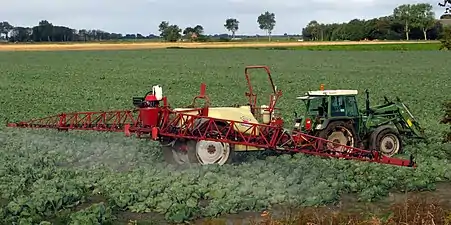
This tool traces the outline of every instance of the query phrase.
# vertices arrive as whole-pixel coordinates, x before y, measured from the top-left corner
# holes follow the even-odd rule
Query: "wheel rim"
[[[329,135],[327,140],[331,142],[327,142],[327,147],[335,151],[341,152],[345,152],[347,150],[351,151],[342,145],[354,147],[354,138],[351,131],[349,129],[340,126],[336,128],[336,131],[334,131]]]
[[[229,157],[230,153],[230,145],[226,143],[217,142],[211,141],[199,141],[196,145],[196,156],[200,164],[204,165],[211,164],[217,164],[222,165],[226,163]]]
[[[387,156],[391,156],[395,154],[399,151],[400,144],[397,137],[396,136],[392,134],[388,134],[382,138],[380,145],[380,150],[383,154]]]

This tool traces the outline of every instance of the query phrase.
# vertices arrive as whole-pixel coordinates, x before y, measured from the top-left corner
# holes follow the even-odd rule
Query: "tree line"
[[[435,18],[432,5],[427,3],[419,3],[417,4],[406,4],[400,5],[394,9],[391,15],[375,18],[368,20],[353,19],[347,23],[322,24],[315,20],[309,22],[307,26],[302,30],[302,34],[305,40],[322,41],[347,40],[355,41],[360,40],[397,40],[406,39],[404,40],[416,39],[433,40],[438,39],[443,29],[442,23]]]
[[[202,25],[197,25],[194,27],[187,27],[183,30],[177,25],[171,24],[167,21],[162,21],[159,26],[160,35],[159,36],[151,34],[147,36],[140,34],[128,34],[124,35],[119,33],[111,33],[96,29],[82,29],[78,30],[64,26],[56,26],[46,20],[41,20],[36,27],[28,27],[14,26],[6,21],[0,22],[0,38],[12,42],[62,42],[85,41],[98,41],[109,40],[132,39],[146,39],[161,38],[167,41],[174,42],[179,40],[182,38],[186,38],[192,41],[207,41],[213,36],[204,34],[204,29]],[[271,33],[275,26],[275,13],[265,12],[260,15],[257,20],[261,29],[267,32],[269,39],[271,38]],[[232,18],[230,18],[225,21],[224,27],[232,33],[232,38],[234,38],[236,32],[239,28],[239,20]],[[224,37],[224,35],[216,35],[214,36]]]
[[[323,24],[315,20],[310,21],[306,27],[302,29],[302,36],[305,41],[326,41],[349,40],[353,41],[362,40],[377,40],[426,39],[433,40],[438,39],[443,31],[442,23],[435,18],[432,5],[428,3],[419,3],[417,4],[406,4],[400,5],[394,9],[391,15],[375,18],[368,20],[354,19],[346,23]],[[162,21],[159,25],[159,35],[126,34],[112,33],[100,30],[96,30],[82,29],[78,30],[63,26],[56,26],[46,20],[42,20],[35,27],[15,27],[5,21],[0,23],[0,36],[4,35],[3,39],[12,42],[62,42],[85,41],[94,41],[128,39],[145,39],[160,38],[166,41],[173,42],[183,39],[187,39],[191,41],[208,41],[213,37],[210,35],[206,35],[203,26],[199,24],[193,27],[187,27],[182,30],[178,25],[169,23],[169,21]],[[271,41],[272,32],[276,25],[276,21],[275,14],[267,11],[258,16],[256,20],[259,28],[265,31],[269,41]],[[234,39],[239,28],[239,20],[235,18],[227,18],[223,26],[228,31],[232,39]],[[230,40],[229,35],[219,35],[224,40]],[[450,17],[450,15],[444,15]]]

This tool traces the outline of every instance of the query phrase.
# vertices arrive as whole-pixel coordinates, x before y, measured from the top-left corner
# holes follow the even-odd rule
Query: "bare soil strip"
[[[378,44],[428,43],[431,43],[427,41],[412,42],[398,41],[370,41],[366,42],[354,41],[341,41],[339,42],[274,42],[270,43],[254,42],[234,43],[220,42],[198,43],[170,43],[156,42],[134,43],[86,43],[52,44],[6,44],[0,45],[0,51],[57,51],[80,50],[122,50],[145,49],[157,49],[174,47],[187,48],[225,48],[248,47],[285,47],[308,46],[340,45],[355,45]]]

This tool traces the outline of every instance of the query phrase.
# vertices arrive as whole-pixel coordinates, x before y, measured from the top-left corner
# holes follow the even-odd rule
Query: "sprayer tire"
[[[211,143],[211,145],[215,145],[215,154],[217,150],[216,147],[220,147],[224,151],[229,151],[226,155],[227,158],[220,161],[220,163],[212,163],[215,164],[223,165],[225,164],[229,164],[233,162],[235,157],[234,145],[232,144],[218,142],[210,141],[205,141],[199,140],[201,141],[191,141],[188,145],[188,157],[191,162],[197,164],[202,164],[201,159],[200,161],[201,156],[199,154],[200,149],[203,149],[201,145],[208,145],[208,143]],[[220,130],[221,129],[228,125],[219,123],[218,122],[217,126]],[[203,121],[199,121],[199,120],[194,123],[198,122],[198,127],[204,126],[203,125]]]

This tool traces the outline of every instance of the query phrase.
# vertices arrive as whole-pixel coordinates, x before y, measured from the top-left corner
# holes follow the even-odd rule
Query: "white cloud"
[[[300,33],[301,29],[312,19],[325,23],[336,22],[344,22],[356,18],[371,18],[391,14],[394,7],[401,4],[423,2],[419,0],[410,1],[390,0],[267,0],[227,0],[223,1],[209,0],[192,0],[188,1],[172,0],[97,0],[93,1],[87,0],[70,1],[52,0],[30,0],[26,3],[18,1],[5,1],[0,9],[1,20],[8,20],[12,25],[29,26],[34,26],[41,20],[45,19],[55,24],[69,26],[76,29],[86,28],[91,29],[97,28],[111,32],[132,33],[141,33],[145,35],[158,32],[158,24],[164,19],[183,27],[199,24],[203,25],[207,33],[226,33],[223,24],[226,18],[231,17],[237,18],[240,22],[239,34],[264,34],[265,32],[258,29],[257,18],[259,14],[265,11],[275,12],[276,16],[275,34],[292,33]],[[433,6],[438,17],[444,10],[437,5],[437,0],[425,0]]]

